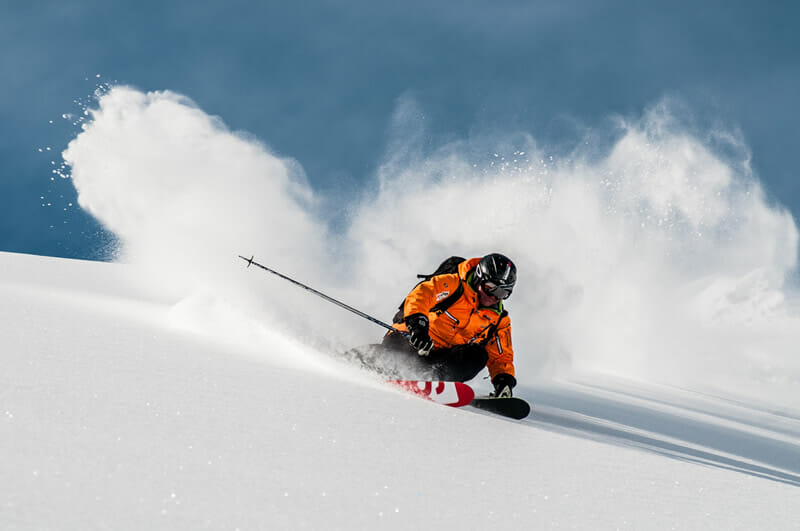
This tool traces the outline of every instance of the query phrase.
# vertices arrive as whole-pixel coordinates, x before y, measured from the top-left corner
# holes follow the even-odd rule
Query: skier
[[[511,295],[516,279],[516,267],[510,259],[501,254],[494,253],[485,256],[464,260],[459,264],[455,273],[436,274],[421,282],[409,293],[395,319],[395,331],[388,332],[383,338],[382,345],[410,361],[431,379],[450,381],[467,381],[475,377],[486,366],[495,389],[494,397],[510,397],[516,384],[511,337],[510,320],[502,302]]]

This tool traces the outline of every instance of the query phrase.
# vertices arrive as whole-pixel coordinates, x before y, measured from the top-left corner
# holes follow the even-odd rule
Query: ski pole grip
[[[426,350],[424,349],[419,349],[417,352],[419,356],[423,356],[424,357],[429,355],[431,350],[432,350],[433,346],[430,346],[432,347]],[[405,331],[399,330],[393,328],[394,331],[399,334],[403,337],[408,340],[411,336],[411,334]]]

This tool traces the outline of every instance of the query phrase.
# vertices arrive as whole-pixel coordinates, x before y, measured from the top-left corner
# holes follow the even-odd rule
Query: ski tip
[[[461,407],[471,404],[475,396],[473,389],[467,384],[460,382],[455,382],[420,380],[401,380],[394,379],[385,381],[392,385],[397,386],[411,393],[431,401],[444,405],[455,407]]]
[[[240,255],[238,257],[244,260],[248,263],[247,267],[249,267],[252,265],[254,257],[254,255],[252,255],[249,259],[244,256]]]

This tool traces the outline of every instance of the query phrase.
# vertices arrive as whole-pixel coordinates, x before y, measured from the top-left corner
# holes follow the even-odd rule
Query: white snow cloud
[[[599,156],[591,145],[562,157],[552,157],[529,136],[521,135],[488,144],[457,142],[433,149],[425,146],[421,114],[409,97],[399,104],[389,152],[374,181],[347,205],[349,224],[343,233],[333,234],[317,213],[315,197],[296,162],[276,157],[262,143],[230,130],[183,97],[169,92],[144,93],[128,87],[117,87],[101,97],[89,123],[64,153],[82,205],[121,239],[120,258],[144,268],[143,280],[182,299],[175,318],[186,326],[218,297],[230,298],[277,331],[289,329],[313,341],[344,345],[377,341],[383,331],[281,281],[245,272],[236,254],[253,253],[271,266],[387,321],[414,280],[414,273],[431,271],[443,257],[499,251],[510,255],[520,267],[520,280],[510,307],[520,376],[539,374],[568,360],[571,366],[665,381],[798,399],[800,368],[794,356],[800,322],[784,301],[794,296],[784,282],[796,269],[798,231],[788,211],[769,203],[748,164],[749,154],[735,135],[726,137],[728,157],[680,124],[666,103],[655,106],[638,119],[619,121],[614,144]],[[236,327],[221,326],[219,333],[242,335]],[[208,320],[200,328],[210,333]]]

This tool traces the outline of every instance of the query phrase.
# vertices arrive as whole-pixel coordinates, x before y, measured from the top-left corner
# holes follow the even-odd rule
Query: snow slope
[[[534,414],[523,422],[509,421],[472,410],[438,406],[383,386],[368,375],[334,361],[334,357],[237,313],[235,303],[187,304],[144,290],[131,266],[0,253],[0,520],[1,529],[440,529],[798,529],[800,506],[800,421],[796,411],[727,400],[678,389],[584,373],[557,380],[523,379],[517,393],[535,403]],[[228,322],[230,334],[202,334],[203,315]],[[231,257],[231,274],[252,275]]]

